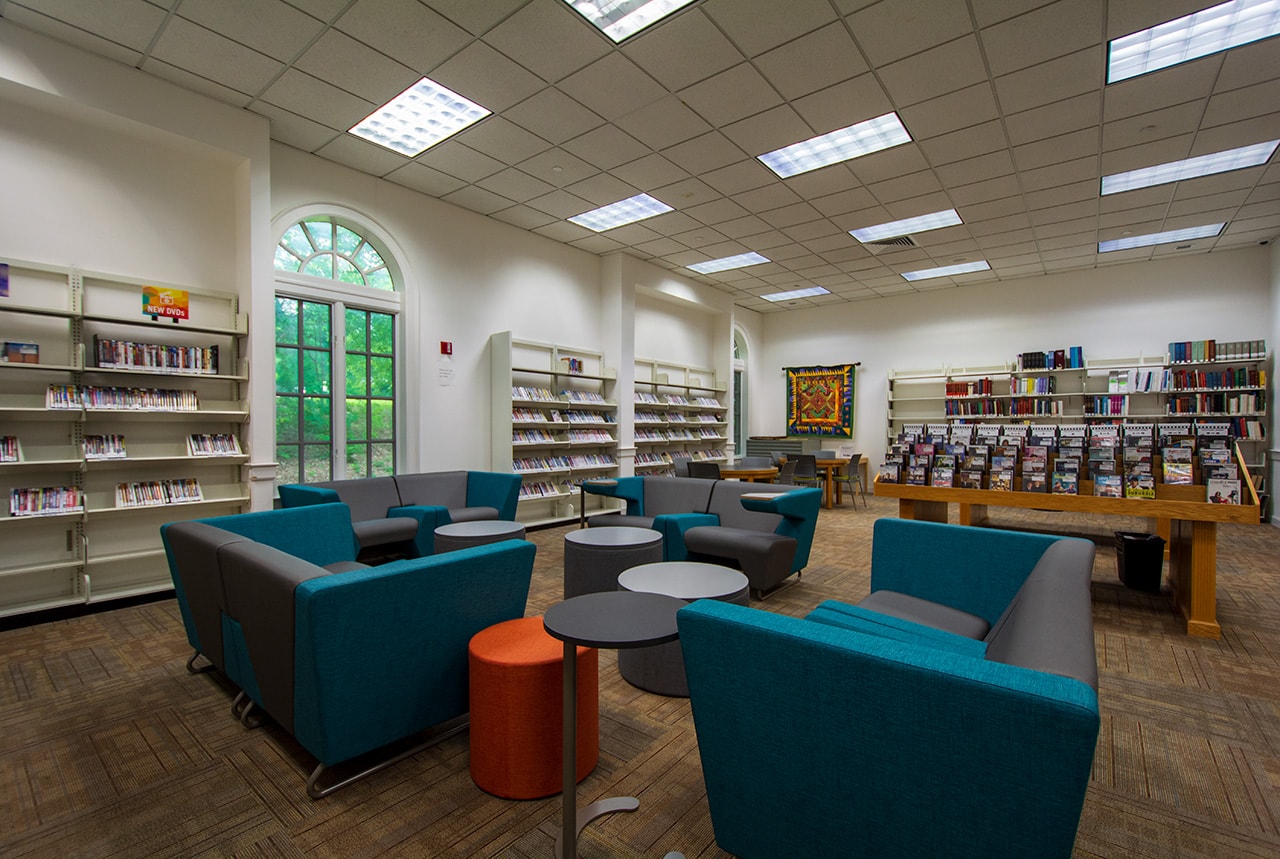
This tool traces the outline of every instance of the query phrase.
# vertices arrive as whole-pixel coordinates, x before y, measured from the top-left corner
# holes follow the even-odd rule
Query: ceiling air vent
[[[872,241],[864,243],[864,247],[873,255],[878,255],[897,248],[910,247],[919,247],[910,236],[901,236],[896,238],[879,241]]]

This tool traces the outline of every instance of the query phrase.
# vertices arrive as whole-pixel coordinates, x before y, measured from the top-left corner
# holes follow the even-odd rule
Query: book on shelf
[[[22,461],[22,454],[20,442],[16,436],[0,436],[0,462],[18,462]]]
[[[984,484],[985,470],[982,468],[966,468],[961,470],[957,479],[957,484],[959,488],[972,489],[982,489]]]
[[[1165,460],[1162,464],[1163,483],[1171,485],[1193,485],[1193,467],[1191,462],[1178,462]]]
[[[1118,498],[1123,497],[1123,478],[1117,474],[1096,474],[1093,480],[1093,495],[1100,497],[1109,497]]]
[[[3,348],[0,352],[0,361],[7,363],[14,363],[39,364],[39,346],[36,342],[22,341],[3,341]]]
[[[56,486],[54,487],[22,488],[13,488],[10,492],[10,516],[17,517],[54,515],[84,511],[83,495],[76,486]]]
[[[1211,478],[1206,481],[1206,497],[1208,502],[1219,504],[1241,504],[1241,480]]]
[[[100,460],[123,459],[127,457],[125,442],[125,436],[118,434],[104,434],[102,435],[86,435],[83,443],[84,459],[89,460]]]
[[[180,373],[214,375],[218,373],[219,346],[215,345],[203,346],[183,346],[145,343],[114,339],[95,335],[93,339],[94,359],[97,367],[107,369],[125,369],[159,373]]]
[[[993,468],[989,474],[988,483],[988,489],[996,491],[1013,491],[1014,487],[1014,473],[1012,469],[999,469]]]
[[[937,487],[952,488],[954,481],[954,472],[953,468],[935,468],[931,470],[930,481],[932,486]]]
[[[238,455],[242,453],[237,437],[232,434],[208,433],[197,433],[188,435],[187,442],[188,454],[192,456],[219,456]]]
[[[921,465],[909,465],[906,473],[905,484],[910,485],[923,486],[927,485],[928,467]]]
[[[1130,472],[1125,475],[1124,497],[1128,498],[1149,499],[1155,499],[1155,481],[1153,475]]]
[[[1079,491],[1078,475],[1074,473],[1061,471],[1054,471],[1051,478],[1050,488],[1051,494],[1066,495],[1078,495]]]
[[[116,485],[115,502],[116,508],[131,508],[203,501],[202,491],[196,478],[186,478],[120,483]]]
[[[901,464],[896,462],[885,462],[879,468],[875,482],[899,484]]]
[[[1022,477],[1021,490],[1025,492],[1032,492],[1045,493],[1048,491],[1049,483],[1048,473],[1043,471],[1036,471],[1028,472],[1024,470]]]

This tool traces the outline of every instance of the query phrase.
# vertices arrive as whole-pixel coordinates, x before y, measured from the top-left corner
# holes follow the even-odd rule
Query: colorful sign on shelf
[[[163,317],[172,319],[176,321],[189,318],[189,293],[183,290],[150,286],[143,286],[142,291],[142,314],[154,317]]]

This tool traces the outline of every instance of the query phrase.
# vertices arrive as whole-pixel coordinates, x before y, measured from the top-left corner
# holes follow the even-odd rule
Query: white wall
[[[856,383],[854,444],[875,464],[884,456],[886,430],[887,371],[891,369],[918,369],[996,364],[1012,361],[1019,352],[1083,346],[1085,359],[1163,355],[1170,340],[1221,339],[1226,340],[1267,338],[1275,346],[1269,250],[1262,247],[1074,272],[766,315],[764,319],[764,366],[753,390],[765,400],[765,414],[754,408],[750,435],[785,434],[785,379],[781,367],[860,361]]]

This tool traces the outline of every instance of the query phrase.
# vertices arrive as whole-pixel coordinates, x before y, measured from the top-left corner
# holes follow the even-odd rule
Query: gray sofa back
[[[193,647],[200,652],[214,665],[225,672],[222,629],[222,610],[226,602],[218,558],[219,549],[226,544],[246,541],[245,537],[196,521],[184,521],[171,524],[166,530],[165,541],[172,561],[171,566],[182,612],[189,617],[188,638]]]
[[[712,483],[713,488],[706,512],[718,515],[722,527],[737,528],[771,533],[775,532],[783,517],[777,514],[748,511],[742,505],[741,496],[748,493],[759,493],[782,494],[760,485],[748,482],[722,481]]]
[[[393,479],[399,493],[399,504],[406,506],[441,506],[451,509],[458,509],[467,507],[467,483],[468,477],[466,471],[443,472],[397,475]]]
[[[668,476],[651,476],[644,478],[644,516],[651,517],[666,514],[693,513],[706,513],[713,488],[720,482]]]
[[[389,509],[402,505],[395,478],[389,477],[377,477],[321,482],[310,485],[331,489],[338,493],[339,497],[350,509],[353,522],[358,522],[385,518]]]

